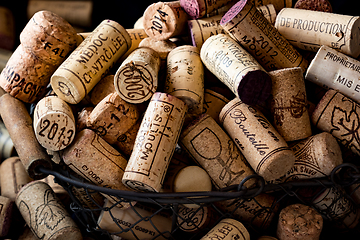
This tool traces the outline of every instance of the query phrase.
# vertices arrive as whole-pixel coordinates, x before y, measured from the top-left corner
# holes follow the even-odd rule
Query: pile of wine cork
[[[199,204],[198,199],[209,196],[209,192],[258,188],[260,183],[268,185],[319,178],[329,178],[333,170],[342,163],[357,163],[360,152],[360,59],[360,16],[338,14],[327,0],[312,1],[254,0],[182,0],[150,3],[131,29],[125,28],[115,19],[104,19],[91,32],[76,31],[72,23],[78,21],[80,25],[89,26],[90,20],[69,15],[69,20],[50,10],[35,11],[20,34],[20,43],[0,67],[0,189],[0,238],[92,239],[70,209],[76,210],[69,195],[76,196],[76,203],[92,212],[98,228],[122,239],[164,239],[196,235],[196,239],[321,239],[327,227],[339,232],[360,227],[360,192],[358,183],[347,186],[304,188],[295,193],[297,199],[290,201],[276,192],[259,192],[255,197],[220,200],[210,204]],[[75,186],[65,189],[42,170],[61,168],[86,183],[116,191],[139,193],[198,193],[180,204],[174,200],[172,211],[159,211],[156,205],[107,193],[92,191]],[[3,29],[0,22],[0,49],[10,50],[11,36],[9,29]],[[0,20],[10,14],[0,7]]]

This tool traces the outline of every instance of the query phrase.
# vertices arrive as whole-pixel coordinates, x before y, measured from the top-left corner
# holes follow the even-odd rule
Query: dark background
[[[86,30],[91,31],[104,19],[110,19],[116,21],[125,28],[133,28],[134,23],[142,16],[147,6],[158,1],[144,0],[93,0],[94,6],[92,16],[92,26]],[[20,33],[28,21],[27,16],[27,0],[7,0],[9,1],[0,0],[0,6],[5,6],[12,10],[14,16],[16,31],[16,41],[14,49],[19,45],[19,37]],[[354,0],[330,0],[334,13],[357,16],[360,15],[360,11],[358,8],[358,2]],[[293,0],[294,5],[297,0]]]

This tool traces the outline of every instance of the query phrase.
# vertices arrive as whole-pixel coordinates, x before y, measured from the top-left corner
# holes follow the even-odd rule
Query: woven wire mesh
[[[293,203],[300,203],[314,207],[324,218],[324,228],[321,235],[321,239],[339,237],[353,236],[354,232],[360,233],[358,222],[360,214],[359,205],[354,199],[355,194],[360,186],[360,171],[356,165],[349,163],[344,163],[335,168],[329,177],[308,179],[277,184],[265,184],[264,180],[257,175],[250,176],[239,184],[215,191],[207,192],[161,193],[151,193],[117,190],[96,186],[87,182],[75,175],[65,166],[55,166],[54,170],[40,168],[41,172],[55,176],[56,181],[69,193],[71,200],[70,208],[78,222],[86,232],[98,238],[116,239],[116,236],[122,236],[127,233],[122,239],[144,239],[138,236],[139,231],[147,232],[154,239],[199,239],[203,236],[223,218],[233,218],[242,222],[254,239],[263,235],[276,236],[276,229],[279,211],[284,207]],[[124,221],[113,213],[120,205],[128,205],[127,211],[133,211],[136,217],[132,222]],[[117,228],[115,231],[109,231],[98,224],[99,216],[105,212],[108,214]],[[336,192],[329,203],[318,206],[314,203],[318,197],[326,191],[331,192]],[[158,224],[155,224],[154,218],[160,215],[171,221],[171,229],[164,231],[160,229]],[[116,200],[110,201],[106,206],[98,201],[95,196],[100,193],[109,196]],[[270,204],[263,205],[257,198],[263,194],[268,194],[276,199]],[[257,186],[248,190],[243,184],[252,178],[257,178]],[[92,207],[79,200],[79,196],[75,194],[80,188]],[[251,217],[243,217],[236,212],[241,208],[251,212]],[[146,222],[151,225],[153,230],[143,229],[138,224],[142,222]],[[145,215],[139,211],[142,207],[152,209]],[[201,220],[199,216],[208,217],[206,224],[200,225]],[[351,186],[355,186],[350,190],[344,191]],[[252,209],[248,207],[247,203],[251,203]],[[186,208],[187,204],[191,204],[191,208]],[[226,210],[222,207],[226,202]],[[261,218],[261,223],[256,222]]]

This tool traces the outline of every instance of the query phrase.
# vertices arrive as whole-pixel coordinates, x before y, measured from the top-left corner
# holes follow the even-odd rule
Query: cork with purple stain
[[[201,18],[214,11],[224,6],[230,2],[232,1],[230,0],[212,0],[208,1],[204,0],[180,0],[180,4],[181,6],[190,17],[190,18],[195,19]]]

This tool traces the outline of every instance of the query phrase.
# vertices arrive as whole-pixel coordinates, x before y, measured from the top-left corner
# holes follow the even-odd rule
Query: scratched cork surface
[[[299,0],[294,4],[294,8],[304,9],[316,11],[329,12],[333,12],[331,3],[327,0]]]

